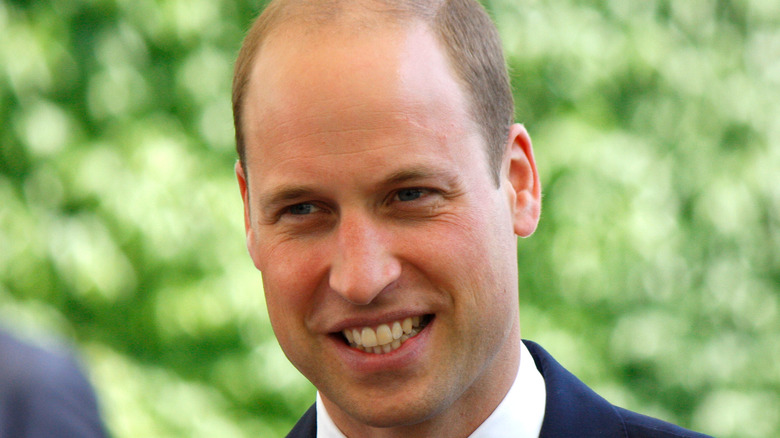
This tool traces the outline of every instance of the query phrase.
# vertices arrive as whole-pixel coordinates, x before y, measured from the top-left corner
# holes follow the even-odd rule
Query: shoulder
[[[5,391],[14,392],[18,391],[27,392],[33,392],[41,390],[50,390],[65,385],[66,387],[88,385],[77,364],[70,354],[65,351],[50,351],[32,344],[23,342],[4,332],[0,332],[0,386]]]
[[[19,340],[0,330],[0,435],[9,431],[22,431],[30,436],[68,436],[101,437],[105,434],[92,388],[72,354],[65,350],[60,351],[48,350]],[[12,433],[8,436],[18,436]]]
[[[633,412],[615,406],[600,396],[564,368],[546,351],[539,345],[529,341],[524,341],[539,371],[544,378],[546,390],[546,404],[541,436],[545,438],[571,436],[665,438],[697,438],[708,436],[687,430],[667,422]]]
[[[625,426],[628,437],[647,437],[652,438],[656,437],[683,438],[706,438],[710,436],[682,428],[673,424],[618,407],[614,407],[621,417]]]

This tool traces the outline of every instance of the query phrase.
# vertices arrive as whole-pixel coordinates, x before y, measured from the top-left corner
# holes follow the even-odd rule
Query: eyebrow
[[[433,177],[435,177],[438,172],[432,172],[430,169],[422,167],[413,167],[415,168],[405,169],[392,173],[378,185],[391,185],[406,182],[410,180],[423,179]]]
[[[400,170],[389,175],[376,186],[380,187],[396,185],[417,180],[435,179],[445,181],[447,185],[451,186],[457,184],[460,179],[458,175],[446,169],[438,169],[425,166],[417,166]]]
[[[266,216],[273,214],[275,209],[292,201],[312,196],[316,191],[313,187],[304,185],[286,185],[278,188],[270,193],[264,194],[258,197],[258,204],[263,215]]]

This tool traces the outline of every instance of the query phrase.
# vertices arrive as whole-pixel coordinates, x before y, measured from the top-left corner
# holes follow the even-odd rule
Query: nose
[[[401,263],[391,251],[391,235],[388,230],[384,230],[368,218],[342,218],[338,227],[335,247],[329,275],[329,287],[351,303],[358,305],[365,305],[370,303],[388,286],[399,278],[401,271]]]

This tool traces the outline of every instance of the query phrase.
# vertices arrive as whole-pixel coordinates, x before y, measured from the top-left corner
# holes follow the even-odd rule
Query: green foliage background
[[[518,120],[524,122],[533,137],[546,199],[539,232],[520,243],[520,281],[523,336],[541,342],[567,367],[614,403],[722,437],[780,437],[780,3],[775,0],[486,0],[503,36],[516,94]],[[233,174],[234,157],[229,96],[232,64],[243,34],[263,2],[256,0],[1,0],[0,13],[0,323],[26,336],[55,335],[73,342],[95,384],[108,425],[115,437],[282,436],[313,398],[313,389],[287,362],[276,344],[265,312],[261,284],[244,248],[240,202]]]

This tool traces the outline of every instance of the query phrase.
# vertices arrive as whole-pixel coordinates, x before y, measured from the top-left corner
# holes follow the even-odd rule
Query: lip
[[[390,371],[399,371],[409,367],[415,367],[417,362],[424,354],[430,341],[430,337],[436,325],[436,318],[432,317],[424,329],[415,336],[407,340],[397,349],[388,353],[378,354],[364,352],[351,347],[344,341],[340,334],[332,334],[329,340],[336,354],[351,372],[357,375],[367,375]],[[352,328],[356,325],[348,325],[343,328]],[[379,324],[386,322],[384,318]],[[371,321],[368,325],[375,324]]]

